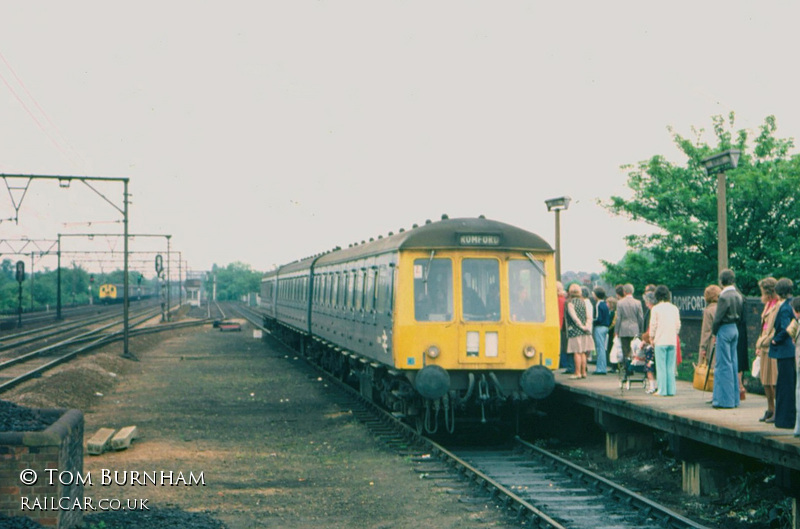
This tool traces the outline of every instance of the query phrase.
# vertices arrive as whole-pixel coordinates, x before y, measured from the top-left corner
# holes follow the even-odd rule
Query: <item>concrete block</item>
[[[121,429],[115,434],[111,440],[111,447],[115,450],[123,450],[128,448],[133,440],[137,437],[137,426],[129,426]]]
[[[115,432],[115,429],[109,428],[100,428],[89,440],[87,443],[87,452],[91,455],[99,455],[105,452],[109,448],[111,439]]]

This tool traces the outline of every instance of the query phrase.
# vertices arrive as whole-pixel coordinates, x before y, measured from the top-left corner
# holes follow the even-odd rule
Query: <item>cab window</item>
[[[545,278],[543,274],[544,266],[544,261],[512,260],[508,263],[509,285],[509,301],[510,317],[511,321],[528,322],[545,322]]]
[[[414,279],[415,317],[416,321],[451,321],[453,313],[452,263],[450,259],[436,259],[422,258],[414,260]]]
[[[462,308],[464,321],[500,321],[500,296],[499,273],[499,262],[495,259],[463,259],[462,264]]]

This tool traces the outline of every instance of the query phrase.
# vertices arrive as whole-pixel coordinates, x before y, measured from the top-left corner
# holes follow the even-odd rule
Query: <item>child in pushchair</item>
[[[620,386],[630,390],[631,382],[641,383],[645,389],[646,393],[651,394],[657,390],[656,384],[655,369],[654,348],[650,340],[649,333],[645,332],[642,336],[641,340],[635,339],[631,345],[632,358],[625,360],[625,368],[620,371]]]

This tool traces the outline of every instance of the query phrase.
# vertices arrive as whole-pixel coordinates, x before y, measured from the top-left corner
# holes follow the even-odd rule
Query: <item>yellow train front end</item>
[[[117,289],[115,285],[111,284],[104,284],[99,287],[98,292],[99,301],[108,303],[116,301],[117,297]]]
[[[478,404],[485,417],[485,406],[514,400],[543,399],[554,389],[553,370],[558,368],[560,339],[555,267],[552,251],[501,250],[492,247],[492,239],[482,238],[463,248],[401,252],[398,269],[396,308],[393,333],[395,368],[404,372],[424,399],[452,409],[472,402]]]

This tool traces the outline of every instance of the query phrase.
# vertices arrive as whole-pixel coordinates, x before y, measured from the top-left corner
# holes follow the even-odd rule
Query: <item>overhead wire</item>
[[[8,70],[41,115],[55,132],[58,137],[55,137],[33,112],[29,106],[12,86],[6,77],[0,70],[0,77],[6,86],[25,111],[61,154],[77,169],[81,169],[84,163],[80,156],[64,137],[45,111],[41,106],[11,65],[4,55],[0,51],[0,58]],[[62,145],[62,141],[66,146]]]

